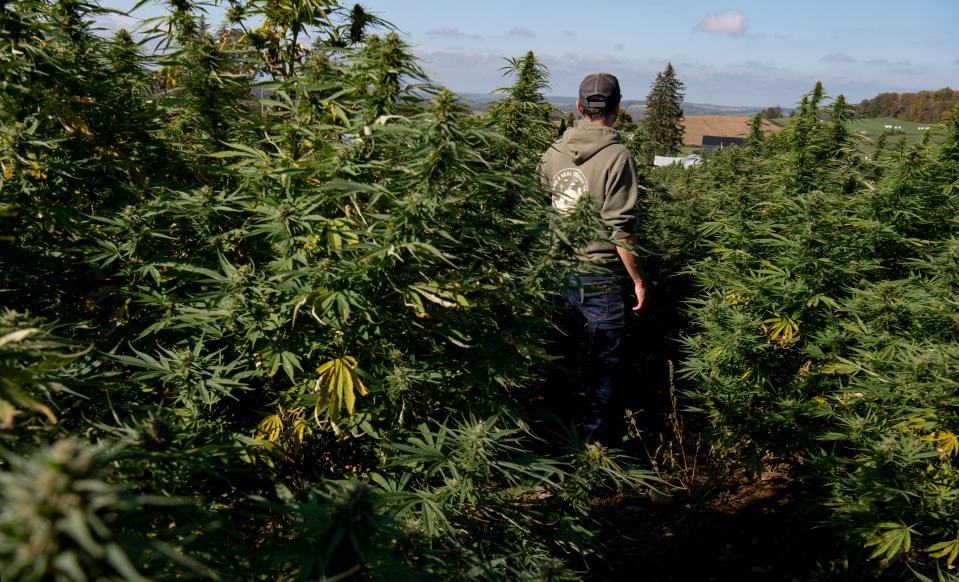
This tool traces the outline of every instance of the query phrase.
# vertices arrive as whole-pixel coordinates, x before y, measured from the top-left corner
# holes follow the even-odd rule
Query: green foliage
[[[917,145],[869,162],[856,153],[855,138],[847,129],[853,114],[841,96],[828,106],[820,84],[799,105],[796,117],[781,134],[715,154],[701,168],[672,179],[673,189],[686,197],[670,203],[683,205],[691,198],[704,208],[695,243],[679,249],[692,259],[686,267],[699,289],[689,301],[693,327],[684,341],[687,357],[682,366],[689,408],[707,415],[715,440],[756,463],[769,453],[798,462],[812,487],[809,500],[828,524],[849,534],[875,558],[888,563],[948,557],[957,523],[955,458],[952,439],[958,421],[951,403],[957,398],[956,239],[959,214],[955,194],[956,165],[949,160],[948,146]],[[916,544],[930,548],[922,559]]]
[[[0,430],[8,431],[14,428],[17,416],[29,411],[42,414],[45,419],[53,424],[58,420],[48,404],[53,393],[70,390],[62,383],[69,380],[61,375],[61,369],[83,353],[60,353],[71,348],[62,340],[55,337],[38,321],[29,319],[15,312],[6,311],[0,320]]]
[[[682,124],[683,116],[682,104],[685,93],[685,84],[679,80],[672,65],[668,63],[666,68],[658,74],[646,99],[646,115],[643,121],[643,127],[650,138],[655,144],[655,153],[668,156],[678,154],[683,144],[683,138],[684,132]]]
[[[501,160],[506,169],[525,175],[532,175],[542,153],[555,140],[552,126],[553,108],[542,96],[542,91],[548,88],[548,72],[531,51],[521,58],[507,59],[507,65],[503,67],[504,74],[516,77],[512,87],[499,89],[505,96],[491,104],[487,118],[487,125],[502,135],[503,141],[491,144],[493,159]]]
[[[403,442],[388,446],[395,452],[387,467],[400,472],[394,477],[374,475],[373,480],[392,493],[398,516],[421,533],[432,537],[441,536],[453,547],[467,547],[479,557],[508,556],[512,569],[483,567],[483,575],[524,577],[558,559],[550,568],[563,575],[584,556],[602,553],[604,542],[594,535],[602,527],[589,500],[616,492],[649,486],[657,480],[647,471],[634,468],[632,460],[596,444],[585,445],[574,436],[563,435],[564,453],[551,458],[529,452],[539,439],[525,425],[512,419],[493,416],[481,419],[472,416],[453,423],[445,422],[433,427],[423,424]]]
[[[281,493],[286,504],[268,503],[281,517],[267,544],[266,571],[287,571],[301,579],[346,579],[361,572],[370,578],[409,580],[417,579],[416,569],[405,557],[416,543],[401,524],[385,511],[389,497],[372,485],[351,480],[329,482],[321,489],[312,489],[304,500],[296,500],[286,492]]]
[[[947,119],[951,112],[959,102],[959,92],[948,87],[933,91],[921,91],[917,93],[882,93],[871,99],[866,99],[854,107],[858,112],[869,117],[890,117],[922,123],[934,123]]]
[[[102,40],[88,31],[97,7],[80,2],[22,1],[0,5],[0,300],[0,438],[7,447],[0,470],[0,562],[5,579],[318,579],[573,579],[609,554],[596,501],[656,485],[656,480],[620,451],[578,441],[574,431],[542,435],[518,413],[548,364],[549,294],[568,253],[593,237],[597,226],[581,208],[562,218],[549,211],[535,165],[554,137],[553,112],[542,96],[549,74],[532,53],[508,62],[514,83],[482,119],[427,79],[401,38],[365,9],[316,0],[231,2],[226,28],[210,33],[192,2],[172,2],[170,14],[149,24],[164,50],[148,56],[127,32]],[[771,453],[797,462],[821,517],[887,570],[947,579],[957,548],[957,360],[959,111],[946,120],[944,144],[888,145],[870,161],[858,155],[851,107],[816,86],[783,132],[711,155],[698,169],[667,168],[644,177],[639,238],[662,300],[653,318],[673,336],[684,330],[686,404],[707,418],[716,444],[756,462]],[[641,162],[674,139],[620,116],[624,143]],[[682,85],[667,66],[665,99],[672,131],[681,115]]]
[[[76,440],[60,440],[28,459],[3,450],[3,456],[11,469],[0,473],[0,500],[4,501],[0,516],[0,572],[8,580],[33,580],[56,579],[77,581],[105,577],[133,581],[148,580],[139,573],[121,543],[115,540],[110,525],[117,513],[132,510],[131,500],[125,500],[115,487],[102,480],[98,473],[103,463],[99,451],[82,447]]]
[[[519,420],[504,421],[538,379],[550,317],[547,294],[562,264],[546,233],[550,217],[534,167],[552,138],[551,108],[541,96],[548,74],[531,53],[510,63],[516,82],[485,120],[476,119],[450,92],[429,82],[398,34],[376,35],[387,24],[360,8],[310,0],[232,3],[226,28],[210,33],[192,2],[173,2],[169,16],[148,23],[164,50],[148,57],[125,31],[106,41],[90,34],[87,23],[99,9],[87,4],[30,0],[0,6],[3,53],[0,142],[4,236],[0,241],[0,303],[7,308],[0,330],[0,438],[18,445],[1,469],[0,553],[11,579],[174,578],[419,578],[571,576],[583,548],[601,548],[578,522],[591,496],[641,486],[644,478],[625,461],[603,465],[604,479],[578,479],[580,453],[551,450]],[[570,529],[557,541],[550,526],[559,520]]]
[[[637,161],[637,168],[641,171],[651,166],[653,162],[655,145],[646,133],[643,127],[635,122],[627,111],[619,111],[614,127],[619,132],[623,144]]]
[[[760,146],[763,140],[764,134],[762,125],[763,121],[763,116],[761,113],[757,113],[752,119],[750,123],[750,130],[746,140],[747,144],[753,146]]]
[[[779,106],[772,106],[763,110],[760,114],[763,119],[771,120],[778,119],[783,117],[783,109]]]

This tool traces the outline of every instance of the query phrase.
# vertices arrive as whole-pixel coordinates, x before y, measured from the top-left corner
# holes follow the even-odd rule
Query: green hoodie
[[[542,183],[552,190],[552,205],[562,212],[571,210],[582,195],[589,194],[596,215],[606,227],[597,231],[597,239],[577,253],[576,259],[588,264],[586,270],[596,267],[622,273],[626,269],[611,241],[624,239],[632,234],[633,223],[637,214],[636,204],[638,195],[637,174],[634,160],[620,140],[617,132],[611,128],[583,122],[566,131],[561,139],[554,143],[542,157],[540,168]]]

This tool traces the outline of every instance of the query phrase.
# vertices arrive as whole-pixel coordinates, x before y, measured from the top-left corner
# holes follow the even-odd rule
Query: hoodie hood
[[[566,131],[561,142],[568,149],[570,157],[575,164],[579,165],[588,160],[602,150],[611,145],[621,143],[617,132],[612,128],[590,124],[581,124]]]

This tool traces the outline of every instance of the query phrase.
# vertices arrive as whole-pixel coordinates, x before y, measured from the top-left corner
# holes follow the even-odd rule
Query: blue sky
[[[455,91],[485,93],[509,83],[499,73],[506,57],[519,56],[532,49],[550,69],[553,95],[575,96],[580,79],[589,72],[606,71],[619,76],[625,99],[644,99],[657,72],[670,60],[687,87],[687,101],[728,105],[792,105],[820,79],[831,96],[842,93],[854,103],[884,91],[913,91],[959,85],[959,0],[869,0],[794,0],[784,3],[761,0],[718,2],[714,0],[658,0],[597,2],[497,0],[459,2],[432,0],[365,0],[359,3],[397,26],[433,79]],[[103,0],[102,5],[128,10],[133,0]],[[160,5],[143,7],[137,14],[156,15]],[[213,8],[210,19],[217,20],[222,11]],[[115,26],[123,18],[114,18],[108,25]]]

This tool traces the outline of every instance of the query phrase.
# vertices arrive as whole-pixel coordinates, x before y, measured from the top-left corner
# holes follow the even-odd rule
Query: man
[[[565,329],[572,335],[585,324],[587,334],[586,345],[570,345],[580,358],[584,358],[587,394],[589,404],[582,430],[595,438],[605,438],[608,427],[608,407],[616,387],[623,361],[623,343],[627,312],[626,291],[631,288],[636,299],[631,307],[634,312],[642,309],[645,301],[645,284],[638,258],[631,249],[636,240],[631,233],[636,214],[638,188],[635,162],[612,127],[620,110],[621,92],[617,77],[604,73],[590,74],[582,81],[576,106],[582,117],[580,123],[568,130],[543,156],[540,167],[542,180],[552,191],[552,205],[562,213],[569,213],[580,204],[589,203],[598,225],[595,240],[575,253],[568,278],[565,282],[562,301]]]

